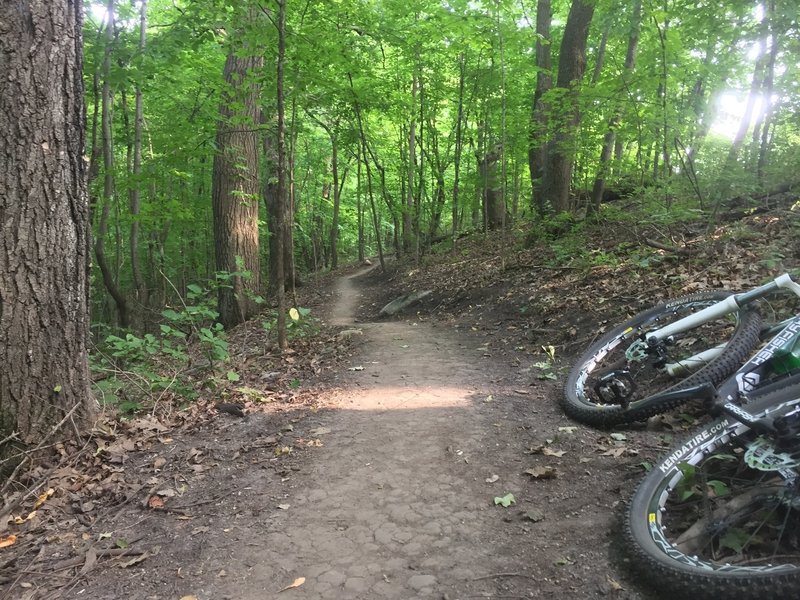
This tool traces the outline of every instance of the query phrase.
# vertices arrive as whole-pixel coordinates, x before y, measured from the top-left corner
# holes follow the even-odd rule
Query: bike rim
[[[656,329],[696,311],[716,303],[717,299],[710,300],[706,299],[681,303],[678,310],[657,314],[624,330],[601,347],[582,365],[574,384],[575,395],[584,404],[602,408],[619,407],[617,403],[603,401],[590,391],[593,386],[594,377],[605,368],[604,363],[613,353],[617,354],[611,364],[623,361],[624,351],[628,344],[644,333]],[[648,360],[638,364],[625,363],[633,372],[632,377],[640,388],[636,396],[631,399],[631,404],[668,389],[679,380],[671,378],[662,371],[655,369]],[[728,330],[716,340],[705,344],[707,346],[715,345],[719,341],[729,341],[738,322],[738,316],[734,314],[725,321],[721,319],[716,321],[717,326],[726,321]],[[673,348],[674,352],[685,351],[688,355],[695,354],[684,346]],[[682,358],[676,357],[670,362],[679,362]],[[688,337],[695,334],[690,332],[682,335]],[[643,386],[642,379],[646,382]]]
[[[658,466],[665,474],[651,498],[646,515],[648,532],[659,551],[672,560],[675,567],[730,576],[768,574],[797,571],[800,567],[800,458],[792,458],[790,462],[770,471],[760,464],[758,469],[748,465],[745,456],[759,438],[743,424],[722,422],[715,426],[720,430],[707,429],[695,439],[690,440]],[[750,456],[750,461],[764,461]],[[686,450],[693,443],[695,448]]]

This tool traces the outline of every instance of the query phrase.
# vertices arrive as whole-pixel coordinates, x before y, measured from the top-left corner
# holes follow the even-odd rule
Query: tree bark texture
[[[141,85],[137,82],[135,94],[134,135],[133,162],[133,174],[134,184],[130,193],[130,210],[132,218],[130,230],[130,242],[131,270],[140,303],[146,306],[148,302],[149,291],[141,271],[139,251],[139,241],[141,198],[142,149],[142,133],[144,121],[143,108],[143,95]],[[146,41],[147,19],[147,0],[140,0],[140,15],[139,52],[144,53]]]
[[[595,6],[587,0],[573,0],[560,47],[557,87],[563,89],[563,107],[556,119],[553,141],[549,144],[547,164],[542,185],[542,192],[545,201],[549,201],[555,213],[571,210],[569,195],[573,160],[575,152],[575,134],[580,122],[579,101],[580,83],[585,70],[586,62],[585,58],[588,33]]]
[[[22,0],[4,6],[0,30],[0,245],[0,436],[17,430],[25,442],[41,441],[71,409],[77,428],[69,427],[59,433],[67,435],[88,424],[94,411],[87,360],[88,312],[89,214],[86,184],[84,92],[82,66],[82,3],[72,0]]]
[[[503,227],[505,219],[505,203],[499,183],[498,170],[498,162],[501,156],[501,148],[497,145],[495,148],[488,150],[484,156],[478,158],[478,167],[482,182],[483,198],[483,208],[486,227],[490,230],[497,230]]]
[[[97,230],[94,247],[97,263],[101,273],[104,285],[114,301],[120,326],[126,329],[129,325],[129,315],[127,299],[118,284],[114,273],[109,264],[105,249],[111,205],[115,202],[114,157],[112,136],[111,113],[112,96],[110,82],[110,75],[111,51],[114,39],[114,0],[108,0],[106,6],[107,17],[106,34],[103,65],[103,82],[101,96],[101,116],[103,169],[104,173],[102,208]]]
[[[623,105],[621,99],[626,92],[627,82],[634,67],[640,32],[642,7],[642,0],[635,0],[634,3],[622,80],[623,89],[620,89],[609,121],[607,130],[604,137],[597,174],[594,182],[589,209],[596,211],[600,206],[605,188],[605,183],[616,141],[616,130],[620,123],[623,115]]]
[[[219,310],[221,323],[227,328],[245,321],[256,314],[257,306],[251,296],[261,292],[258,219],[259,180],[258,176],[259,148],[257,126],[261,121],[260,116],[258,86],[247,79],[250,73],[259,72],[263,67],[263,58],[252,56],[238,56],[236,49],[231,49],[224,66],[224,77],[228,87],[221,102],[217,136],[217,153],[214,158],[212,195],[216,270],[231,273],[249,271],[250,277],[232,276],[229,287],[221,287],[219,291]]]
[[[532,206],[536,206],[539,213],[544,214],[545,207],[541,193],[541,188],[547,156],[547,118],[548,108],[543,100],[543,95],[552,88],[550,31],[552,18],[551,0],[539,0],[537,4],[536,23],[536,31],[537,35],[536,50],[537,81],[532,103],[531,124],[529,134],[528,162],[532,186]]]
[[[416,154],[416,120],[413,115],[409,124],[408,143],[407,188],[406,192],[407,196],[403,209],[403,250],[407,255],[411,252],[415,242],[414,237],[414,228],[413,226],[415,206],[414,190],[415,186]],[[412,115],[416,108],[417,102],[418,80],[415,73],[412,82],[411,96],[412,110]]]

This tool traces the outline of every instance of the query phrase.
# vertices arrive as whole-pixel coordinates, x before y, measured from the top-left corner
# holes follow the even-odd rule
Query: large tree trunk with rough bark
[[[573,0],[560,47],[557,87],[563,90],[561,113],[556,120],[553,139],[548,149],[547,167],[544,174],[542,193],[545,201],[549,201],[554,211],[558,213],[571,210],[569,197],[573,158],[575,153],[575,134],[580,122],[579,101],[579,88],[586,64],[585,54],[589,28],[593,15],[594,5],[586,0]]]
[[[536,27],[537,40],[536,45],[536,57],[537,77],[536,86],[532,102],[531,124],[529,134],[529,147],[528,154],[529,170],[532,186],[532,200],[531,207],[535,206],[540,214],[544,214],[545,206],[541,193],[541,188],[547,156],[547,118],[548,108],[543,99],[544,94],[552,88],[550,31],[552,18],[552,10],[550,0],[539,0],[537,4]]]
[[[249,276],[233,275],[230,279],[230,285],[219,288],[219,319],[226,328],[236,325],[254,316],[258,307],[252,298],[261,292],[258,218],[259,210],[259,180],[258,176],[259,148],[257,125],[261,122],[257,84],[248,80],[252,73],[259,73],[263,67],[263,58],[252,56],[240,56],[236,48],[232,48],[225,63],[224,77],[229,87],[221,101],[217,138],[217,153],[214,158],[213,175],[213,212],[216,266],[217,270],[229,273],[249,272]]]
[[[21,0],[3,11],[4,28],[0,40],[0,199],[0,438],[16,430],[26,444],[43,440],[67,414],[79,427],[68,426],[59,431],[59,437],[73,435],[90,421],[95,406],[90,394],[87,355],[88,313],[89,212],[86,185],[87,166],[84,158],[85,122],[82,62],[82,3],[71,0]]]

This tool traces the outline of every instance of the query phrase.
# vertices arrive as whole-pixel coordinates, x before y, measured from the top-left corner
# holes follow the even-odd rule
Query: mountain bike
[[[630,501],[625,524],[625,539],[635,558],[634,565],[649,582],[676,597],[739,600],[800,598],[800,314],[789,320],[775,336],[718,388],[706,382],[672,395],[705,399],[711,411],[721,416],[695,432],[652,467]]]
[[[656,414],[676,407],[690,399],[681,390],[705,384],[717,385],[726,380],[750,355],[761,339],[767,339],[782,328],[785,322],[762,328],[762,317],[756,307],[758,300],[779,290],[786,290],[800,298],[800,285],[787,273],[760,287],[738,294],[721,291],[697,293],[666,302],[636,315],[626,322],[605,333],[580,357],[568,375],[561,404],[567,414],[575,419],[594,426],[604,427],[644,420]]]

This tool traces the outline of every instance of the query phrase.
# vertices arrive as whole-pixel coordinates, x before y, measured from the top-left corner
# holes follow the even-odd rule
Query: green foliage
[[[125,415],[152,406],[165,392],[170,391],[186,399],[192,399],[197,394],[183,379],[181,374],[190,363],[189,345],[195,345],[208,362],[208,368],[213,369],[215,364],[228,362],[229,358],[228,342],[222,325],[214,321],[219,315],[215,309],[217,288],[228,285],[234,274],[218,273],[212,285],[207,288],[196,284],[187,284],[185,301],[178,307],[162,310],[163,322],[158,325],[158,334],[147,333],[140,336],[128,331],[122,335],[108,334],[90,359],[93,371],[108,373],[107,377],[96,383],[98,395],[104,404],[111,405]],[[227,370],[226,377],[229,382],[239,381],[239,376],[234,370]],[[244,271],[234,275],[249,276]]]
[[[789,5],[778,3],[773,21],[778,50],[765,166],[758,172],[759,140],[751,126],[736,159],[729,160],[732,132],[713,127],[724,111],[718,101],[725,91],[744,99],[753,79],[752,46],[763,37],[763,23],[748,3],[676,2],[664,6],[644,3],[635,69],[622,68],[631,29],[632,4],[597,2],[586,55],[587,73],[576,85],[582,122],[568,150],[574,154],[573,199],[568,213],[533,219],[528,154],[532,140],[555,143],[554,128],[573,118],[563,89],[552,89],[543,96],[550,121],[531,129],[531,98],[542,69],[535,64],[535,3],[417,0],[339,1],[287,4],[288,42],[286,68],[288,144],[292,159],[294,248],[298,270],[324,269],[331,264],[330,241],[333,224],[332,156],[336,144],[341,202],[337,228],[339,265],[357,257],[360,245],[374,253],[379,235],[387,252],[402,235],[404,211],[410,194],[413,232],[422,240],[482,227],[483,179],[477,164],[493,147],[502,150],[494,178],[515,221],[530,220],[529,239],[552,242],[555,260],[582,267],[617,264],[614,251],[589,248],[580,226],[599,167],[600,147],[611,126],[619,143],[605,173],[607,189],[629,192],[625,199],[603,204],[590,218],[625,224],[645,222],[661,227],[712,212],[719,199],[745,195],[794,178],[800,167],[800,133],[797,55],[800,45],[790,29]],[[185,282],[213,280],[214,240],[210,198],[225,58],[234,37],[264,53],[264,70],[247,74],[250,81],[260,83],[266,135],[274,135],[276,30],[264,17],[250,18],[250,3],[182,2],[178,12],[171,2],[149,2],[147,44],[139,49],[138,4],[119,4],[111,52],[113,172],[112,222],[105,239],[116,282],[129,299],[134,297],[130,233],[137,224],[142,278],[150,294],[147,308],[166,312],[161,335],[133,340],[121,334],[115,352],[150,355],[181,347],[177,332],[205,344],[208,355],[218,360],[226,350],[208,312],[191,298]],[[86,97],[90,127],[98,114],[106,40],[100,14],[87,4],[84,24],[85,66]],[[131,160],[136,90],[142,93],[146,128],[141,175],[133,175]],[[551,76],[555,77],[569,3],[553,3]],[[93,290],[93,321],[112,323],[116,315],[102,290]],[[263,185],[276,179],[274,156],[264,157],[259,177]],[[368,183],[355,111],[359,107],[371,175]],[[91,189],[99,197],[106,175],[99,159]],[[190,306],[175,309],[178,293],[163,282],[174,281]],[[103,139],[91,137],[87,154],[98,158]],[[216,283],[224,286],[247,272],[239,267]],[[462,143],[456,191],[456,132],[460,128]],[[129,199],[137,191],[141,198],[139,215],[131,214]],[[418,146],[413,157],[408,149],[412,122]],[[598,64],[602,32],[607,34],[604,63]],[[638,263],[645,268],[652,258],[642,253]],[[261,226],[262,249],[270,234]],[[263,198],[241,198],[264,206]],[[92,286],[103,285],[96,270]],[[729,130],[738,126],[728,114]],[[371,213],[370,192],[378,214]]]
[[[311,316],[311,309],[300,307],[289,309],[289,317],[287,320],[287,335],[289,339],[293,339],[316,335],[320,330],[319,321]],[[262,326],[266,331],[271,333],[277,330],[277,314],[273,311],[267,313],[267,318],[262,320]]]

